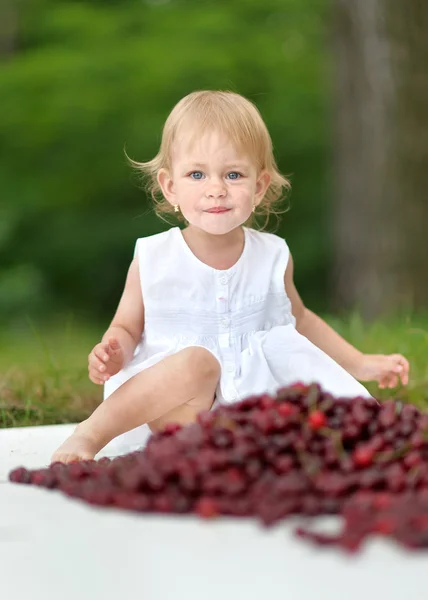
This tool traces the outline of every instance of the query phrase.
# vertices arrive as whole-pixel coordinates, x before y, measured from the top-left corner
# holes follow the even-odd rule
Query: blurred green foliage
[[[316,310],[328,310],[329,271],[332,251],[328,241],[331,188],[330,171],[328,4],[320,0],[264,0],[223,0],[199,2],[194,0],[98,1],[36,0],[12,4],[10,10],[19,11],[15,50],[4,57],[0,77],[1,102],[0,125],[0,315],[3,322],[17,323],[26,315],[46,316],[70,311],[99,322],[110,319],[120,297],[136,238],[166,229],[168,225],[156,218],[137,178],[126,162],[123,148],[135,160],[148,160],[157,152],[163,124],[174,103],[194,89],[232,89],[256,102],[271,132],[280,169],[292,179],[291,210],[284,215],[277,232],[286,237],[295,258],[297,285],[308,306]]]

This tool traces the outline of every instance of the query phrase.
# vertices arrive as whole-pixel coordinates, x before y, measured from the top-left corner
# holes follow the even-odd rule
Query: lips
[[[212,208],[207,210],[206,212],[213,213],[221,213],[226,212],[230,210],[230,208],[222,207],[214,207]]]

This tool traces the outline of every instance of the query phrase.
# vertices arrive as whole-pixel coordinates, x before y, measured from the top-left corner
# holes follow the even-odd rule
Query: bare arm
[[[125,364],[129,362],[132,358],[136,347],[140,340],[144,329],[144,307],[139,274],[138,260],[135,256],[129,268],[125,285],[117,310],[109,327],[101,339],[103,343],[107,343],[110,337],[115,337],[118,341],[124,353]]]
[[[334,331],[328,324],[305,306],[295,286],[293,277],[294,265],[292,257],[290,252],[289,260],[284,277],[285,290],[292,304],[292,312],[296,320],[296,328],[299,333],[303,335],[332,358],[352,375],[353,375],[357,366],[361,363],[362,353],[355,348]]]

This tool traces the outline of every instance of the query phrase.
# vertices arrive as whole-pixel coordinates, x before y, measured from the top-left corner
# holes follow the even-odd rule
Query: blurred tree
[[[3,0],[1,5],[2,13],[0,21],[0,60],[6,59],[14,54],[18,47],[19,37],[19,23],[21,14],[23,7],[23,0]]]
[[[172,107],[182,96],[196,89],[233,89],[256,102],[271,132],[280,169],[292,179],[291,211],[284,216],[278,233],[286,236],[295,258],[297,284],[308,305],[317,310],[328,308],[327,275],[331,253],[326,236],[328,184],[326,176],[326,89],[323,66],[325,0],[264,0],[166,0],[16,0],[7,0],[11,6],[21,6],[14,53],[0,71],[1,116],[0,122],[0,319],[9,323],[37,310],[48,315],[70,311],[106,322],[119,300],[136,239],[169,227],[153,215],[150,204],[125,159],[123,148],[135,160],[148,160],[157,152],[163,123]]]
[[[428,3],[423,0],[394,1],[388,0],[334,0],[334,40],[336,103],[334,110],[336,129],[336,163],[337,187],[335,216],[336,271],[335,278],[336,306],[358,307],[366,317],[371,318],[402,309],[426,308],[428,301],[428,242],[427,238],[428,210],[427,192],[428,186],[428,87]]]

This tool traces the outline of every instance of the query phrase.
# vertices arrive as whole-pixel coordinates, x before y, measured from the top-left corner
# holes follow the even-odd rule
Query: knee
[[[189,372],[205,381],[210,380],[217,381],[220,377],[221,369],[218,359],[208,350],[201,347],[189,347],[182,351],[183,353],[183,357]]]

